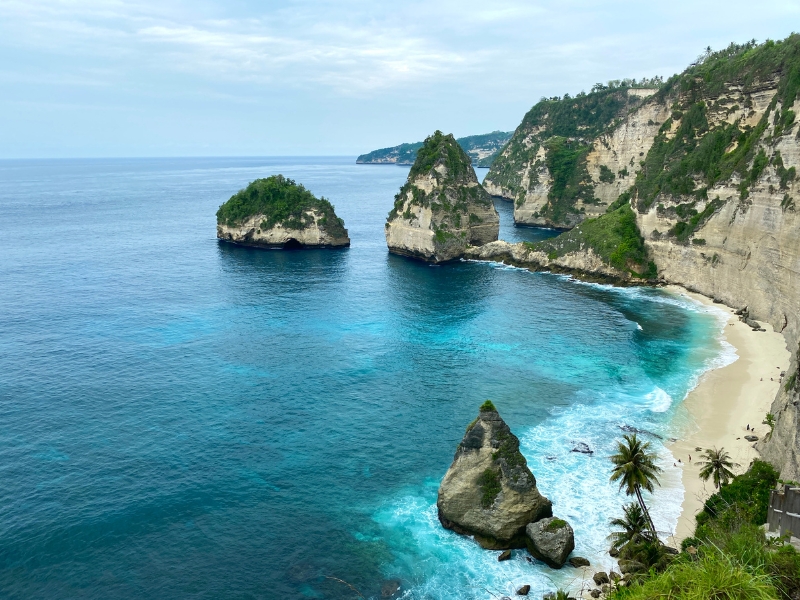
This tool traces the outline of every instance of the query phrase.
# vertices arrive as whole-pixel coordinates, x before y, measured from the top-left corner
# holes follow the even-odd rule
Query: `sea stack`
[[[490,197],[478,181],[469,157],[452,136],[438,131],[429,136],[419,150],[406,182],[395,197],[395,203],[387,219],[385,233],[389,252],[435,263],[441,263],[460,258],[468,246],[479,246],[498,239],[499,217]]]
[[[552,516],[552,503],[537,490],[535,478],[519,450],[519,441],[501,417],[490,400],[480,407],[479,415],[469,426],[456,452],[454,459],[439,488],[437,504],[439,519],[444,527],[465,535],[472,535],[481,546],[488,549],[522,548],[527,546],[526,525]]]
[[[276,175],[256,180],[235,194],[217,210],[217,237],[221,240],[247,246],[267,248],[329,248],[350,246],[350,240],[342,219],[338,218],[331,203],[324,198],[317,198],[301,185],[281,175]]]

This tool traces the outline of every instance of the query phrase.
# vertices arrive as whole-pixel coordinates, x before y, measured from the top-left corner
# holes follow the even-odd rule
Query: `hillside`
[[[463,137],[456,140],[472,161],[474,167],[489,167],[503,147],[511,137],[512,133],[496,131],[492,133]],[[413,164],[416,158],[417,153],[422,146],[424,142],[406,143],[396,146],[377,150],[361,155],[357,159],[357,164]]]
[[[527,115],[483,182],[489,192],[515,201],[515,221],[576,229],[529,249],[490,244],[481,249],[480,258],[509,257],[537,268],[599,274],[624,280],[643,275],[678,284],[738,308],[748,307],[751,319],[768,322],[785,337],[794,357],[783,388],[771,408],[776,420],[774,435],[758,444],[765,458],[781,469],[782,477],[800,480],[800,386],[796,385],[800,332],[800,219],[797,212],[800,127],[795,119],[800,107],[800,34],[782,41],[752,42],[707,53],[683,72],[649,91],[614,84],[575,99],[567,97],[541,101]],[[606,217],[622,209],[635,218],[636,236],[631,236],[624,213],[617,213],[615,224]],[[611,241],[607,231],[615,232],[620,244]]]

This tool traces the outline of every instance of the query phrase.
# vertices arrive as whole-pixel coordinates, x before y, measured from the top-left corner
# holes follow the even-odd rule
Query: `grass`
[[[553,533],[567,526],[567,522],[561,519],[557,518],[553,518],[548,524],[545,528],[545,531]]]
[[[495,411],[496,412],[497,410],[495,406],[492,401],[487,399],[480,407],[479,410],[481,412]]]
[[[301,185],[281,175],[275,175],[270,177],[256,180],[235,194],[219,208],[216,215],[218,223],[223,223],[229,226],[235,226],[255,215],[264,215],[260,225],[261,229],[269,229],[280,223],[287,228],[302,230],[313,223],[313,218],[305,212],[314,209],[320,217],[319,221],[330,234],[336,236],[346,235],[343,221],[336,216],[333,205],[324,198],[317,198]]]
[[[649,261],[643,239],[636,224],[635,213],[626,203],[595,219],[588,219],[573,229],[552,239],[534,243],[525,243],[529,248],[546,252],[551,260],[575,251],[586,250],[590,248],[608,264],[625,272],[629,272],[638,277],[653,278],[657,275],[654,263]]]

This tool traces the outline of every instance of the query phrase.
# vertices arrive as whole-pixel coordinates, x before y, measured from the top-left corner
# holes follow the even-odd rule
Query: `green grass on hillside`
[[[324,198],[317,198],[301,185],[281,175],[275,175],[267,178],[257,179],[235,194],[219,208],[216,215],[218,223],[234,226],[238,225],[248,218],[259,214],[265,216],[260,226],[264,229],[268,229],[280,223],[286,228],[303,229],[314,221],[305,212],[313,208],[321,217],[320,223],[332,236],[346,236],[343,221],[336,216],[332,204]]]
[[[595,219],[587,219],[575,228],[552,239],[534,243],[525,243],[530,249],[545,251],[552,260],[572,252],[590,248],[608,264],[623,271],[627,271],[638,277],[653,278],[657,275],[655,264],[649,261],[643,239],[636,224],[635,215],[629,205],[623,204],[612,211]]]

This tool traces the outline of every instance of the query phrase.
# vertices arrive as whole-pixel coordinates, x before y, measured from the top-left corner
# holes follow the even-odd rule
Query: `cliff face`
[[[514,218],[516,223],[569,229],[589,216],[599,216],[616,196],[612,194],[613,186],[603,194],[605,200],[596,196],[594,187],[598,180],[598,155],[608,144],[602,135],[642,102],[643,96],[654,91],[622,87],[598,90],[573,97],[543,99],[527,113],[508,144],[494,162],[484,181],[484,186],[490,194],[514,201]],[[616,150],[622,153],[614,158],[613,166],[628,164],[628,152],[622,143]],[[641,134],[638,130],[627,135],[624,130],[615,133],[620,143]]]
[[[654,262],[659,280],[680,285],[718,299],[733,307],[748,307],[753,319],[766,321],[783,334],[795,356],[785,381],[788,385],[796,371],[800,321],[800,185],[796,177],[800,164],[800,128],[794,116],[800,111],[800,36],[794,35],[784,41],[730,47],[707,57],[672,79],[592,140],[585,160],[588,188],[582,196],[597,198],[601,206],[611,202],[610,211],[626,205],[632,209],[648,260]],[[763,455],[781,469],[783,477],[800,480],[800,426],[798,390],[792,387],[783,389],[772,405],[777,424],[770,440],[759,442]],[[540,146],[523,165],[522,172],[532,167],[539,169],[537,185],[552,190],[552,169],[546,169]],[[593,245],[575,229],[564,236],[579,237],[577,253]],[[559,223],[566,224],[579,213],[588,215],[576,201],[571,215]],[[523,186],[519,210],[530,203],[528,192],[533,188]],[[605,253],[603,267],[594,270],[606,275],[613,253]],[[491,192],[512,196],[517,190],[489,186]],[[553,246],[563,245],[561,236],[549,241]],[[583,226],[594,224],[598,219],[584,221]],[[500,171],[499,160],[491,172]],[[541,198],[543,191],[531,195]]]
[[[315,210],[311,209],[303,213],[306,221],[302,229],[287,227],[282,223],[278,223],[270,227],[262,228],[265,218],[264,214],[256,214],[233,226],[222,223],[217,225],[217,237],[222,240],[242,245],[267,248],[336,247],[345,247],[351,245],[345,229],[344,234],[331,232],[324,224],[326,218]]]
[[[500,549],[526,546],[525,528],[528,524],[553,515],[551,502],[539,493],[535,479],[519,449],[519,442],[491,403],[487,402],[481,407],[478,418],[470,424],[456,452],[454,459],[439,488],[437,504],[439,518],[443,526],[462,534],[471,535],[485,548]]]
[[[335,247],[350,246],[350,241],[342,220],[336,216],[333,206],[325,198],[316,198],[302,186],[280,175],[256,180],[230,198],[217,212],[217,237],[222,240],[243,245],[268,248]]]
[[[407,181],[395,198],[395,204],[387,219],[385,230],[387,245],[390,252],[436,263],[449,261],[463,256],[467,246],[478,246],[497,239],[499,228],[499,217],[489,196],[481,186],[470,163],[470,159],[458,145],[452,135],[444,135],[438,131],[425,141],[409,174]]]

